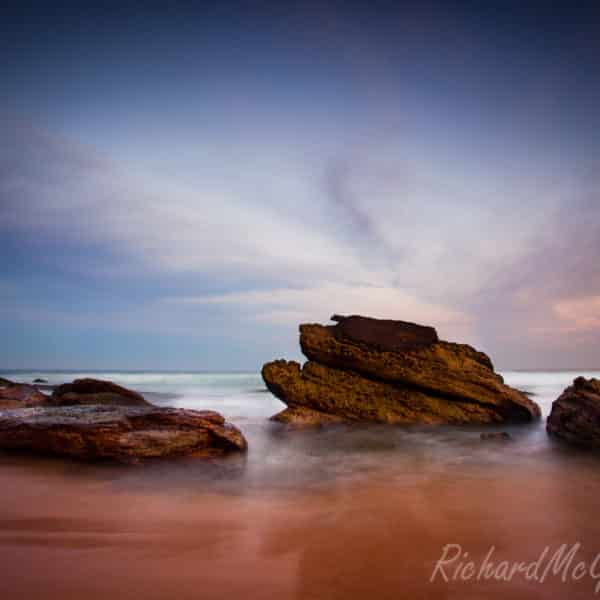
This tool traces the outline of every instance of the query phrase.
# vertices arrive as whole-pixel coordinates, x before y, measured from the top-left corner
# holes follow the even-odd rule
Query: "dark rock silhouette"
[[[5,379],[0,382],[0,408],[21,408],[37,406],[101,405],[111,405],[152,406],[140,394],[109,381],[87,378],[75,380],[71,383],[61,385],[56,387],[51,396],[41,393],[36,386],[27,384],[15,383]]]
[[[52,398],[52,404],[61,406],[74,405],[119,405],[142,406],[150,406],[150,403],[145,400],[142,395],[138,393],[118,385],[112,382],[89,378],[75,379],[72,383],[60,385],[53,391]]]
[[[552,409],[547,421],[547,432],[572,444],[591,448],[600,449],[600,380],[592,378],[577,377],[571,386],[566,388],[558,399],[553,402]]]
[[[495,432],[491,433],[480,433],[480,439],[485,441],[489,440],[500,441],[507,441],[511,439],[510,433],[506,432]]]
[[[414,350],[432,345],[438,341],[437,331],[432,327],[423,326],[408,322],[389,320],[383,320],[359,316],[348,316],[332,315],[331,320],[337,322],[337,325],[329,327],[338,338],[346,338],[355,342],[364,344],[384,351],[399,352]]]

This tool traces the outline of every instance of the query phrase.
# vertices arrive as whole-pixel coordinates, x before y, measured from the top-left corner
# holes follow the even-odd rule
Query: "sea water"
[[[46,380],[49,385],[57,385],[81,377],[92,377],[109,380],[140,392],[157,405],[203,410],[216,410],[243,431],[248,440],[249,452],[243,459],[234,457],[221,462],[228,465],[226,476],[213,479],[219,468],[206,469],[196,460],[192,467],[186,460],[183,469],[176,468],[177,462],[169,461],[168,472],[178,471],[184,485],[192,468],[200,478],[206,477],[205,485],[242,491],[247,488],[326,486],[335,478],[389,477],[411,473],[420,478],[450,468],[483,469],[504,467],[537,468],[546,461],[553,466],[573,453],[547,436],[544,423],[553,402],[578,374],[600,377],[600,373],[560,371],[512,371],[503,373],[506,383],[530,394],[542,409],[542,419],[533,423],[492,426],[415,426],[403,427],[374,424],[356,424],[294,430],[268,420],[271,416],[286,407],[267,391],[259,373],[128,372],[111,371],[95,372],[65,371],[19,371],[4,373],[5,377],[16,381],[31,382],[38,378]],[[479,438],[482,431],[507,431],[512,437],[511,444],[485,443]],[[238,464],[233,474],[230,464]]]

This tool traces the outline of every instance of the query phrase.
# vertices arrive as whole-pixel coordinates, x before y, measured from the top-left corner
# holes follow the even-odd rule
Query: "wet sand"
[[[63,599],[70,598],[222,599],[237,596],[252,599],[283,598],[309,599],[404,598],[592,598],[595,581],[588,577],[578,582],[553,579],[542,584],[516,577],[511,581],[428,582],[444,544],[457,543],[474,559],[480,561],[494,544],[497,560],[534,561],[546,545],[580,542],[585,546],[579,557],[591,560],[600,549],[600,524],[597,519],[598,478],[583,481],[579,475],[547,462],[538,472],[498,471],[469,467],[416,476],[383,469],[366,477],[338,478],[306,489],[269,487],[221,492],[198,485],[183,485],[178,470],[171,481],[162,472],[142,467],[133,475],[111,468],[88,468],[81,465],[24,458],[3,457],[0,472],[0,563],[3,567],[0,585],[1,598]]]

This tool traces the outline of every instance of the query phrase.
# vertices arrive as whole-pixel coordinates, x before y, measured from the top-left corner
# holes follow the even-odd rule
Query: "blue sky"
[[[0,109],[0,329],[3,339],[0,366],[7,368],[254,369],[275,356],[298,358],[297,323],[327,320],[332,313],[358,313],[434,324],[442,337],[469,342],[486,351],[503,368],[599,367],[600,333],[600,211],[598,185],[600,110],[600,20],[593,4],[473,3],[286,4],[226,3],[210,8],[178,1],[170,6],[107,4],[102,10],[66,4],[9,3],[0,21],[4,87]]]

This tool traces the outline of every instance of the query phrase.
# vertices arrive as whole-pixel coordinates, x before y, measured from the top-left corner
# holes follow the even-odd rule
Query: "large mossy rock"
[[[380,320],[358,316],[346,317],[333,316],[338,325],[330,326],[307,324],[300,326],[300,347],[309,360],[302,368],[298,363],[279,360],[263,365],[262,376],[269,390],[289,406],[273,418],[287,422],[330,422],[333,417],[338,420],[372,421],[390,423],[490,423],[527,421],[540,416],[539,407],[521,392],[505,385],[501,376],[495,373],[489,357],[467,345],[440,341],[434,329],[400,321]]]
[[[42,407],[0,411],[0,450],[25,451],[46,455],[59,455],[85,460],[97,460],[110,459],[124,461],[151,458],[190,455],[201,455],[210,456],[232,451],[244,451],[247,446],[245,438],[237,428],[227,422],[217,412],[154,407],[110,406],[74,406],[70,407]]]
[[[572,444],[596,449],[600,449],[600,380],[579,377],[574,380],[573,384],[565,389],[558,399],[553,402],[551,412],[547,420],[547,431],[552,434]]]

